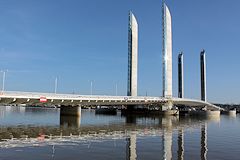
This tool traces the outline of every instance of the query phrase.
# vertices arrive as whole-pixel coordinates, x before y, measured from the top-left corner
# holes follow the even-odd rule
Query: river
[[[12,107],[14,106],[0,106],[0,160],[62,160],[70,159],[97,160],[115,159],[124,160],[145,160],[174,159],[181,160],[214,159],[235,160],[240,159],[239,153],[240,141],[240,115],[233,116],[225,115],[209,118],[184,116],[184,117],[173,116],[171,117],[130,115],[126,116],[121,115],[120,111],[115,115],[108,115],[96,114],[94,110],[82,110],[80,117],[60,116],[60,110],[56,108]]]

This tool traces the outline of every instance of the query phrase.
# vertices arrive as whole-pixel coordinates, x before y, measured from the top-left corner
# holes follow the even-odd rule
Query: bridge
[[[24,92],[10,91],[6,91],[1,93],[0,98],[0,104],[6,105],[7,104],[11,105],[15,104],[17,105],[21,104],[30,105],[49,106],[53,105],[58,106],[62,106],[77,107],[93,105],[108,106],[113,106],[126,105],[130,106],[143,105],[162,105],[170,103],[174,105],[183,105],[197,108],[201,108],[206,106],[209,110],[223,110],[217,106],[204,101],[182,98],[173,98],[175,97],[170,98],[160,97],[138,96],[118,96],[96,95],[87,95],[65,94],[46,93],[34,92]]]
[[[206,107],[207,110],[214,111],[219,111],[223,109],[215,105],[211,104],[207,102],[206,91],[206,72],[205,55],[205,51],[201,52],[200,62],[201,66],[201,100],[196,100],[183,98],[184,93],[183,80],[183,56],[181,52],[179,59],[179,71],[178,79],[179,89],[178,94],[179,98],[172,97],[172,38],[171,15],[167,6],[163,2],[163,26],[163,67],[162,65],[163,72],[162,76],[163,86],[163,97],[157,97],[137,96],[137,86],[138,42],[138,24],[136,18],[131,11],[129,15],[128,38],[128,79],[127,96],[118,96],[90,95],[61,94],[48,93],[4,91],[4,85],[5,71],[3,77],[3,89],[0,95],[0,104],[6,105],[7,104],[15,104],[36,105],[43,106],[56,105],[61,107],[61,113],[68,114],[70,115],[74,113],[78,115],[80,111],[81,106],[87,106],[91,105],[102,106],[114,106],[125,105],[129,107],[134,106],[149,106],[154,105],[159,106],[159,108],[167,112],[171,112],[173,105],[181,105],[188,106],[196,108],[202,108]]]

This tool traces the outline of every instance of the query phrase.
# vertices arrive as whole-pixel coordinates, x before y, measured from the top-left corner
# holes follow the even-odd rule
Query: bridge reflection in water
[[[177,117],[179,116],[171,116],[167,117],[154,117],[154,118],[159,120],[159,126],[161,130],[156,129],[154,132],[158,132],[162,139],[162,150],[163,152],[162,159],[167,160],[171,160],[172,158],[172,144],[173,132],[177,127],[178,129],[178,141],[177,139],[178,145],[177,155],[178,160],[183,160],[184,158],[184,129],[185,127],[189,127],[194,124],[197,125],[199,118],[204,121],[213,121],[218,122],[220,119],[220,117],[213,117],[213,119],[201,119],[201,117],[197,117],[196,121],[192,125],[192,120],[194,120],[195,119],[182,118],[184,119]],[[136,160],[137,158],[137,138],[139,134],[142,135],[138,132],[144,132],[145,130],[146,129],[140,127],[138,131],[131,131],[127,134],[123,132],[121,133],[125,134],[127,143],[126,146],[126,159],[129,160]],[[201,135],[199,139],[201,146],[201,151],[200,149],[201,155],[201,160],[207,160],[207,150],[208,152],[207,143],[207,122],[204,122],[199,124]],[[72,127],[70,126],[80,127],[80,121],[79,117],[75,117],[65,116],[60,118],[60,121],[61,125],[66,125]],[[137,119],[143,117],[136,116],[130,115],[132,116],[126,116],[126,124],[137,124]]]
[[[160,119],[163,123],[162,124],[162,149],[163,153],[162,158],[164,160],[171,160],[173,159],[172,152],[173,131],[174,127],[172,125],[172,119],[176,120],[175,117],[163,117]],[[127,143],[127,159],[130,160],[136,160],[137,158],[137,147],[136,142],[137,144],[137,138],[136,134],[131,134],[127,139],[126,137]],[[208,152],[207,143],[207,124],[206,122],[202,124],[200,124],[201,133],[201,137],[199,137],[201,145],[201,151],[200,149],[201,155],[201,160],[207,160],[207,150]],[[180,127],[178,130],[178,137],[177,144],[178,142],[177,159],[179,160],[183,160],[184,158],[184,127]],[[221,119],[214,119],[215,121],[219,121]]]
[[[67,141],[89,141],[99,139],[126,139],[126,159],[133,160],[137,159],[138,153],[138,138],[141,138],[145,136],[157,136],[162,143],[162,149],[159,148],[162,152],[161,158],[168,160],[173,159],[173,134],[177,132],[177,151],[175,154],[177,155],[177,159],[182,160],[184,159],[184,130],[191,128],[199,129],[201,133],[199,140],[199,144],[201,144],[201,148],[199,151],[202,160],[207,160],[207,123],[213,121],[218,122],[221,118],[211,119],[202,118],[200,117],[196,118],[178,117],[172,116],[168,117],[152,116],[145,117],[139,116],[127,116],[121,117],[124,121],[119,121],[115,123],[106,125],[102,124],[91,125],[81,124],[82,119],[86,112],[93,112],[95,111],[86,111],[82,113],[81,117],[73,116],[60,116],[60,125],[48,126],[22,127],[1,127],[0,142],[0,148],[11,147],[11,142],[13,147],[20,147],[28,144],[30,147],[32,142],[37,143],[41,140],[46,142],[46,146],[54,142],[54,145],[58,145],[58,142]],[[23,109],[18,110],[14,111],[24,113]],[[31,109],[27,108],[25,112],[31,112]],[[5,115],[1,110],[1,116]],[[40,139],[42,135],[44,139]]]

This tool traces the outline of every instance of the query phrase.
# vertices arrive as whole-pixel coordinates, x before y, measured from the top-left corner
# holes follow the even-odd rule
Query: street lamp
[[[3,72],[2,86],[2,94],[4,92],[5,88],[5,84],[6,72],[9,70],[1,70],[1,72]]]
[[[56,77],[55,80],[55,90],[54,88],[55,95],[57,93],[58,81],[58,77]]]
[[[90,93],[92,96],[93,92],[93,80],[90,80]]]
[[[118,94],[118,86],[116,82],[115,89],[116,97]]]

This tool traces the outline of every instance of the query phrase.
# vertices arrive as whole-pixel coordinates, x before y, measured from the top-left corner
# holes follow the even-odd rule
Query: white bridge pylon
[[[4,105],[13,104],[39,105],[46,105],[44,106],[51,105],[73,106],[96,105],[116,106],[119,105],[150,105],[152,104],[159,105],[171,102],[174,105],[183,105],[193,107],[195,108],[207,106],[208,110],[223,110],[217,106],[210,103],[199,100],[176,98],[153,97],[143,96],[118,96],[96,95],[87,95],[65,94],[44,93],[32,92],[24,92],[10,91],[6,91],[0,94],[0,104]]]

